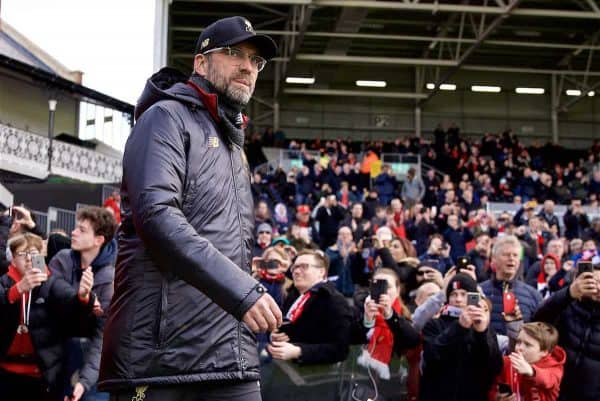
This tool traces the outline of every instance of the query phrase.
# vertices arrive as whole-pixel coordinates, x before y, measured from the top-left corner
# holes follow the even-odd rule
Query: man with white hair
[[[522,251],[522,247],[517,237],[510,235],[498,238],[492,250],[492,268],[494,272],[491,279],[480,284],[485,295],[492,301],[491,325],[498,334],[507,335],[506,324],[504,316],[514,314],[515,304],[519,307],[525,322],[530,321],[542,299],[540,294],[533,288],[523,282],[516,279],[520,264]]]

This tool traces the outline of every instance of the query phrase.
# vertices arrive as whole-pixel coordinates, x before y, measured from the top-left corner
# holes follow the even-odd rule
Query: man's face
[[[448,226],[452,228],[453,229],[457,229],[458,227],[458,217],[454,215],[452,215],[448,217],[447,222]]]
[[[430,245],[429,249],[429,253],[435,255],[440,253],[442,245],[442,241],[438,238],[437,237],[432,239]]]
[[[93,228],[89,220],[78,220],[74,229],[71,234],[71,249],[81,252],[91,250],[95,248],[99,249],[104,241],[104,237],[95,235]]]
[[[498,278],[505,280],[512,280],[515,276],[519,267],[520,263],[520,251],[519,247],[513,245],[507,244],[499,250],[499,252],[494,256],[494,260],[496,267],[496,271]]]
[[[553,240],[549,242],[547,251],[552,254],[556,256],[561,260],[564,253],[564,246],[562,241],[560,240]]]
[[[544,202],[544,211],[549,214],[552,214],[554,211],[554,202],[548,200]]]
[[[482,235],[477,239],[476,246],[476,250],[481,253],[486,253],[490,250],[491,241],[490,237],[486,235]]]
[[[255,89],[255,85],[258,75],[258,69],[250,60],[249,56],[257,54],[257,49],[254,45],[243,42],[232,46],[247,54],[242,61],[230,56],[224,52],[214,52],[208,56],[196,56],[204,58],[203,62],[196,61],[195,65],[196,71],[199,75],[204,76],[217,90],[234,102],[244,105],[248,103]]]
[[[520,353],[523,357],[528,363],[533,364],[537,362],[541,359],[548,354],[548,351],[543,351],[540,349],[540,345],[538,341],[529,335],[523,330],[521,330],[517,338],[515,349],[516,352]]]
[[[258,231],[257,242],[262,246],[263,246],[271,244],[272,238],[272,233],[269,231],[260,231],[259,233]]]
[[[400,200],[396,198],[392,199],[392,200],[390,205],[394,213],[400,213],[402,210],[402,204]]]
[[[325,278],[325,269],[317,265],[315,258],[311,255],[301,255],[295,260],[294,264],[291,268],[294,285],[302,294],[307,291]]]
[[[352,235],[351,229],[347,227],[343,227],[339,229],[338,234],[338,240],[339,240],[345,244],[351,242],[353,238]]]

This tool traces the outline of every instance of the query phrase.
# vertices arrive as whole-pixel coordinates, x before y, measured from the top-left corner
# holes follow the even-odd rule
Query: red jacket
[[[504,356],[504,367],[502,372],[497,379],[498,383],[506,383],[510,385],[513,393],[521,395],[517,397],[517,401],[556,401],[558,397],[566,358],[566,353],[560,346],[556,346],[550,355],[546,356],[533,365],[535,373],[533,377],[524,376],[517,373],[512,367],[511,362],[508,356]],[[493,394],[493,398],[495,401],[495,394]]]

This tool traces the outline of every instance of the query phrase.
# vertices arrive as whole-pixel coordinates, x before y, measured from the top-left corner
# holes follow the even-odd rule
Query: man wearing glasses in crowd
[[[254,332],[273,331],[282,323],[281,311],[266,290],[250,275],[254,232],[254,214],[248,167],[243,151],[245,119],[241,111],[251,98],[259,72],[276,53],[276,45],[270,37],[256,34],[250,22],[243,17],[230,17],[215,22],[202,31],[197,43],[192,76],[188,77],[167,67],[151,77],[136,107],[136,123],[126,145],[123,162],[122,197],[122,223],[119,234],[119,253],[115,275],[115,290],[106,325],[99,387],[112,393],[111,400],[260,400],[258,351]]]

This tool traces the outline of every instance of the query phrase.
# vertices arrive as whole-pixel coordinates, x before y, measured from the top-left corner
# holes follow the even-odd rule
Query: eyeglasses
[[[26,251],[16,252],[14,255],[15,258],[25,259],[27,256],[31,257],[36,256],[40,254],[40,252],[36,250],[37,251]]]
[[[264,58],[255,54],[249,54],[245,52],[238,48],[232,47],[219,47],[207,51],[201,54],[206,55],[215,52],[222,52],[232,58],[241,63],[245,61],[246,58],[249,58],[252,64],[259,72],[263,70],[267,62]]]
[[[290,272],[292,273],[297,269],[301,269],[302,271],[306,271],[310,268],[309,267],[319,268],[323,268],[321,266],[312,264],[305,263],[301,263],[299,264],[295,264],[290,267]]]

